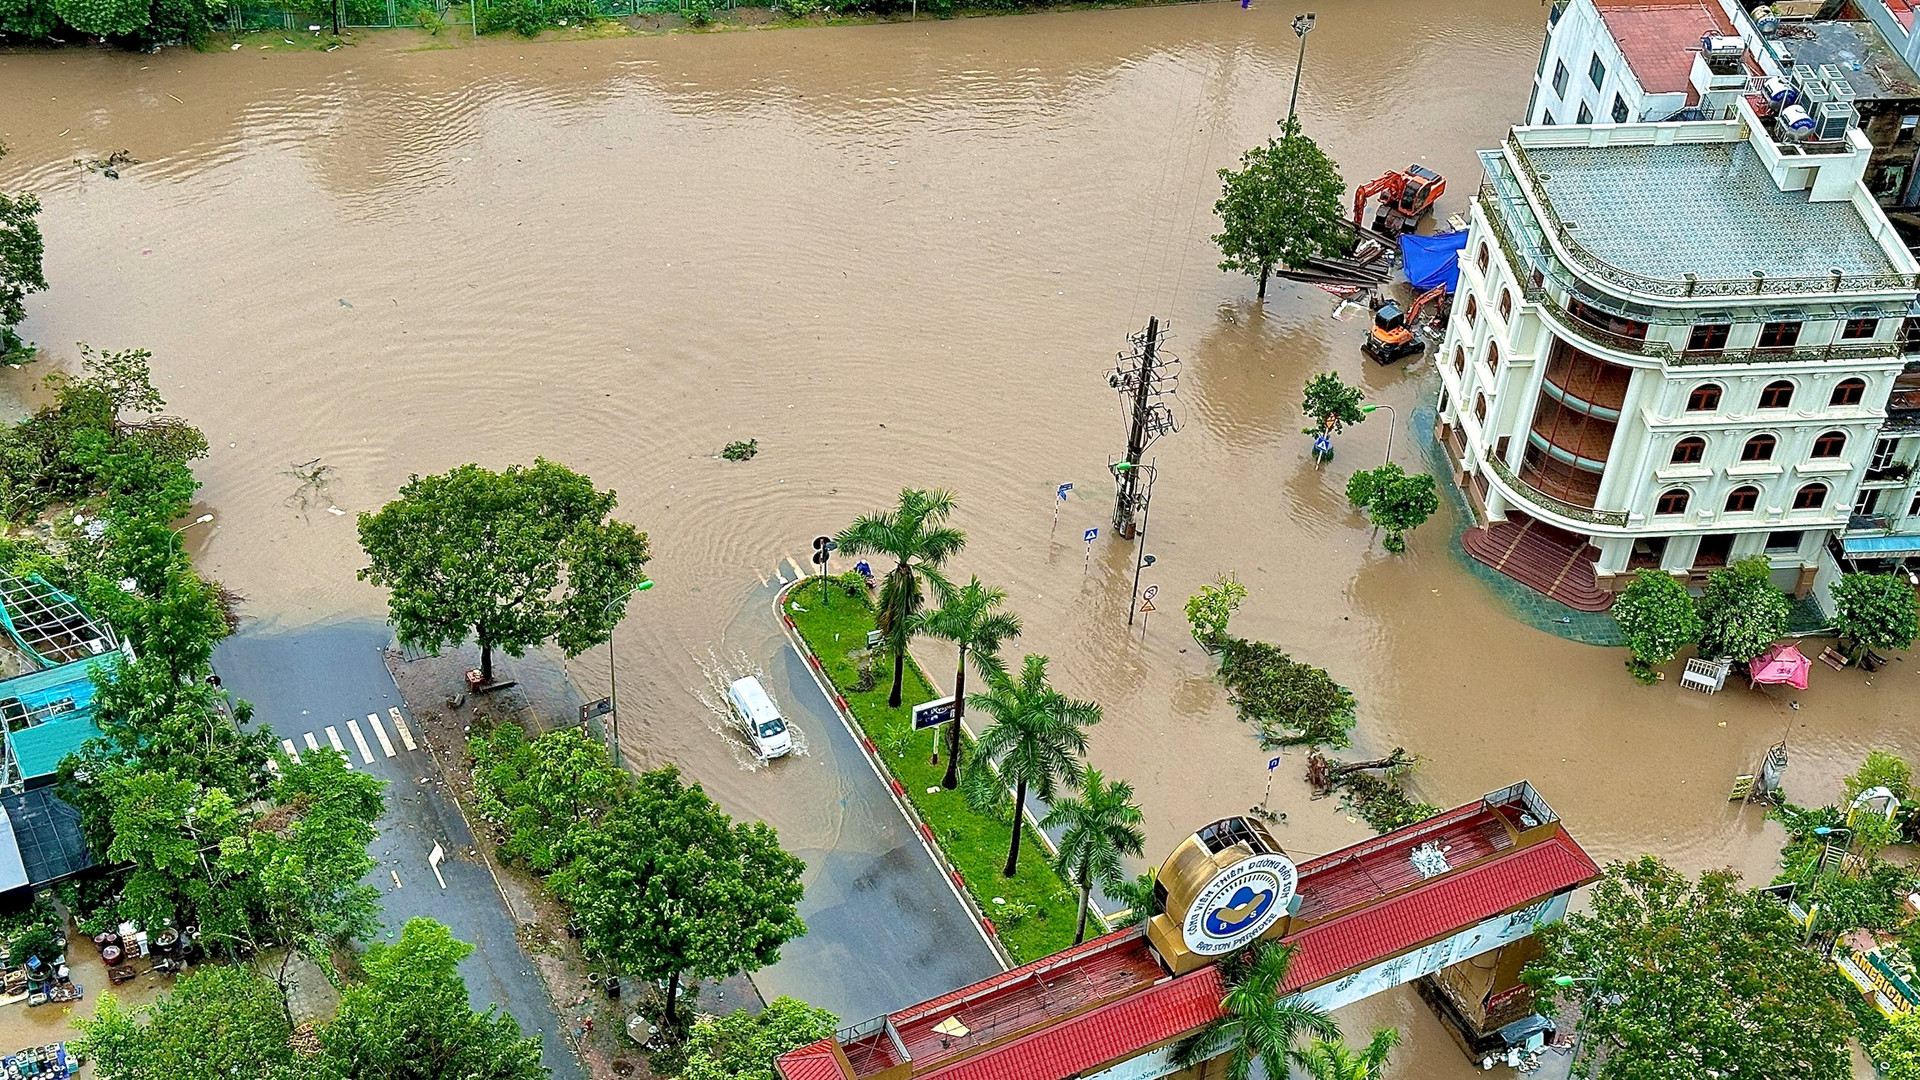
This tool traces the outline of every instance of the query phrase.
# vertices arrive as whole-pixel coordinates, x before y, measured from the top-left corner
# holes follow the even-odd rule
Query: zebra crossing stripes
[[[396,752],[377,713],[368,713],[367,719],[379,742],[386,757],[391,758],[396,757]]]
[[[390,707],[389,714],[399,735],[407,751],[416,751],[417,747],[414,736],[399,709]]]
[[[346,735],[335,725],[324,726],[314,731],[303,732],[297,738],[305,743],[305,751],[317,750],[328,744],[338,752],[349,767],[354,767],[353,754],[346,741],[350,739],[360,758],[360,764],[371,765],[375,762],[374,742],[378,744],[380,753],[391,760],[404,751],[417,751],[420,747],[415,735],[399,708],[390,706],[386,719],[373,712],[366,714],[364,723],[356,718],[345,720]],[[295,737],[284,737],[279,740],[281,748],[293,764],[300,763],[302,750]],[[398,746],[389,731],[388,724],[398,736]],[[325,732],[325,743],[319,737],[319,731]],[[369,728],[373,739],[367,738]]]
[[[352,738],[363,759],[363,764],[370,764],[374,761],[370,748],[357,720],[349,720],[347,725]]]

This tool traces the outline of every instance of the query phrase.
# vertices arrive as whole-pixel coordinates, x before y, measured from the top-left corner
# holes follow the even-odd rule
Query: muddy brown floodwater
[[[700,715],[700,660],[762,595],[759,575],[906,485],[951,487],[971,542],[954,569],[1007,587],[1028,628],[1019,646],[1052,655],[1059,685],[1105,704],[1090,758],[1140,789],[1154,858],[1195,826],[1260,800],[1265,757],[1235,718],[1178,616],[1182,599],[1220,571],[1235,570],[1252,591],[1235,627],[1327,668],[1360,697],[1360,751],[1403,745],[1423,755],[1418,794],[1451,805],[1523,777],[1535,782],[1597,858],[1657,850],[1690,870],[1725,865],[1768,876],[1779,837],[1724,797],[1730,779],[1785,733],[1792,790],[1822,800],[1868,748],[1920,746],[1914,665],[1898,663],[1872,680],[1820,670],[1794,712],[1786,698],[1739,691],[1708,698],[1631,682],[1617,652],[1568,643],[1520,624],[1449,554],[1447,522],[1421,528],[1404,557],[1384,556],[1343,502],[1345,476],[1385,450],[1387,413],[1345,436],[1332,466],[1311,465],[1296,410],[1305,377],[1332,368],[1407,414],[1428,399],[1422,370],[1362,363],[1359,319],[1334,320],[1325,293],[1285,284],[1262,310],[1247,279],[1214,268],[1214,171],[1273,130],[1294,76],[1292,9],[1263,0],[1251,10],[1224,4],[894,25],[415,51],[425,39],[383,34],[336,54],[67,52],[0,57],[0,186],[42,193],[51,291],[33,299],[26,332],[68,361],[75,342],[150,348],[170,406],[206,430],[215,449],[199,471],[220,524],[194,550],[264,618],[292,621],[381,613],[382,598],[358,582],[353,512],[378,506],[412,473],[552,456],[619,490],[624,514],[652,533],[658,581],[619,632],[630,751],[638,763],[679,762],[740,813],[810,796],[739,768]],[[1309,40],[1300,111],[1352,184],[1417,159],[1450,178],[1443,213],[1463,209],[1480,176],[1473,156],[1523,112],[1546,12],[1535,0],[1351,1],[1323,13]],[[1103,537],[1086,571],[1081,529],[1108,524],[1107,460],[1124,444],[1118,403],[1103,378],[1125,336],[1155,313],[1172,320],[1181,430],[1160,442],[1152,527],[1161,608],[1142,642],[1125,628],[1131,549]],[[1274,795],[1290,847],[1320,853],[1366,833],[1330,802],[1309,802],[1292,761]],[[1470,1072],[1411,994],[1373,1002],[1349,1026],[1392,1019],[1415,1027],[1411,1076]],[[294,462],[331,466],[329,496],[347,515],[291,508]],[[140,161],[114,182],[73,165],[124,147]],[[753,436],[762,453],[745,465],[713,458],[724,442]],[[597,652],[576,666],[588,693],[605,687]],[[1393,455],[1411,468],[1422,460],[1403,423]],[[1068,480],[1077,492],[1050,529],[1052,492]]]

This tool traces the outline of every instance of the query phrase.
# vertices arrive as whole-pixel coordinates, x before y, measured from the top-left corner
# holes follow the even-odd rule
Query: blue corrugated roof
[[[1843,540],[1843,552],[1848,555],[1897,555],[1920,554],[1920,534],[1884,535],[1848,537]]]
[[[61,759],[100,732],[91,719],[95,693],[94,670],[117,661],[119,652],[110,652],[0,682],[0,699],[16,698],[28,712],[44,709],[63,701],[70,701],[72,709],[52,715],[37,725],[6,734],[23,781],[54,774]]]

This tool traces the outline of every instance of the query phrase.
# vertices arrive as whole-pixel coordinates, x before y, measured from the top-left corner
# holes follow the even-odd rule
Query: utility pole
[[[1158,317],[1151,317],[1143,334],[1130,335],[1131,351],[1120,354],[1118,363],[1107,379],[1129,404],[1129,432],[1124,467],[1117,463],[1112,470],[1116,480],[1116,500],[1112,522],[1120,538],[1133,540],[1139,531],[1135,520],[1143,505],[1141,462],[1144,452],[1160,436],[1177,430],[1169,404],[1161,399],[1176,392],[1178,359],[1165,355],[1161,348],[1162,328]]]

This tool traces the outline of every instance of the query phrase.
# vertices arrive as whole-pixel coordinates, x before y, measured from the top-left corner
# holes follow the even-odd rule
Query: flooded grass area
[[[993,923],[1003,944],[1019,963],[1071,946],[1077,910],[1075,894],[1048,864],[1048,853],[1034,829],[1025,822],[1015,877],[1002,876],[1010,840],[1009,813],[996,818],[974,812],[960,791],[941,788],[946,768],[945,757],[933,762],[930,751],[937,736],[944,752],[945,728],[915,733],[911,714],[913,705],[945,696],[931,685],[916,661],[906,664],[901,707],[890,707],[891,655],[880,649],[869,658],[874,679],[871,689],[859,690],[861,658],[867,655],[866,637],[876,626],[869,603],[835,586],[825,600],[811,582],[790,592],[784,609],[821,664],[821,670],[840,694],[924,821],[931,827],[943,851],[958,870],[977,906]],[[968,754],[972,739],[964,737]]]

